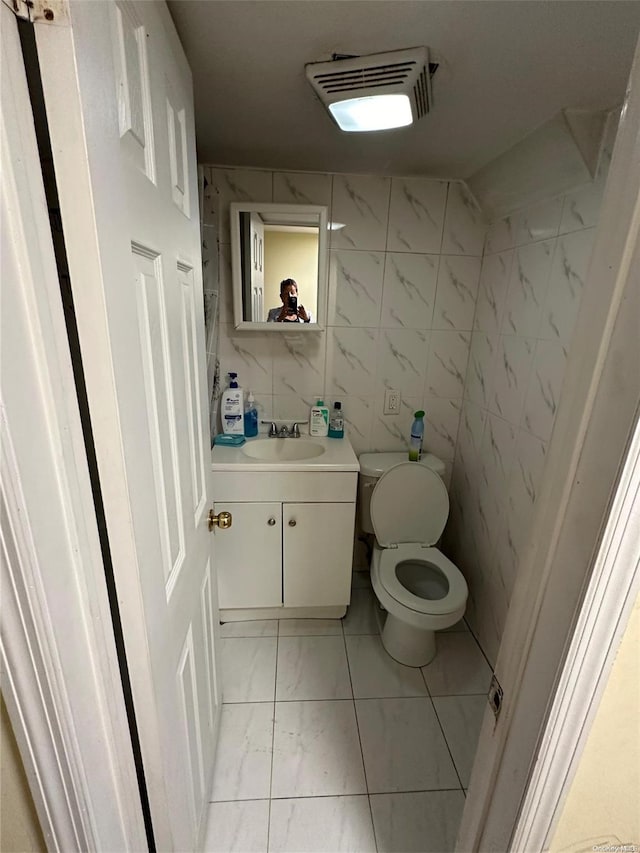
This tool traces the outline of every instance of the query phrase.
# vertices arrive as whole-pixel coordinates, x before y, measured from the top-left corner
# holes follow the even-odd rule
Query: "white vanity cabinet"
[[[233,519],[232,527],[216,532],[215,559],[218,578],[219,604],[223,621],[287,617],[310,617],[337,618],[343,616],[350,599],[357,473],[233,473],[220,472],[214,478],[215,512],[230,511]]]

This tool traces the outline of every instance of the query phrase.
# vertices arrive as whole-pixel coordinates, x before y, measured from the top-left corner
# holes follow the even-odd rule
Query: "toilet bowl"
[[[364,498],[368,506],[367,520],[375,537],[371,565],[372,586],[380,603],[387,613],[382,633],[383,646],[393,658],[403,664],[415,667],[427,665],[436,654],[435,632],[454,625],[464,615],[468,593],[466,581],[457,567],[435,546],[443,531],[449,514],[449,502],[447,490],[440,476],[429,466],[404,461],[387,466]],[[378,454],[366,454],[367,459],[361,458],[361,472],[375,470],[371,460]]]

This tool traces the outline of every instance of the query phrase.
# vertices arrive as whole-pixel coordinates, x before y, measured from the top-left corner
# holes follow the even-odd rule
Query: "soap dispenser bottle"
[[[341,402],[336,401],[330,416],[328,434],[329,437],[336,438],[344,438],[344,416],[342,410]]]
[[[258,412],[255,403],[255,399],[252,391],[249,390],[245,404],[244,419],[244,434],[246,438],[258,436]]]
[[[223,431],[225,434],[238,435],[244,436],[244,417],[243,394],[242,389],[239,388],[237,380],[237,373],[229,373],[230,380],[229,388],[223,392],[221,402],[221,410]]]
[[[329,421],[329,409],[324,404],[324,400],[318,399],[316,405],[311,407],[310,416],[310,435],[321,437],[325,437],[328,435]]]

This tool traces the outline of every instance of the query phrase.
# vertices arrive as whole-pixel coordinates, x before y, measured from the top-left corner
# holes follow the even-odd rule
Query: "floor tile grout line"
[[[488,666],[493,676],[494,673],[494,667],[489,660],[488,656],[487,656],[474,633],[467,624],[468,629],[468,633],[470,634]]]
[[[455,792],[460,792],[460,787],[447,787],[445,788],[422,788],[384,791],[373,791],[369,793],[368,797],[375,796],[401,795],[405,794],[428,793]],[[342,795],[346,797],[350,795]]]
[[[474,697],[481,697],[485,698],[487,694],[483,692],[481,693],[447,694],[400,694],[368,696],[358,696],[338,697],[295,699],[277,699],[276,701],[280,703],[299,702],[325,702],[330,701],[334,702],[349,701],[353,698],[359,700],[381,700],[385,699],[418,698],[443,699],[454,698],[462,699]],[[233,702],[224,702],[223,705],[264,704],[274,703],[272,699],[266,699],[258,700],[252,699]]]
[[[221,636],[221,640],[247,639],[264,640],[278,638],[293,638],[316,637],[336,637],[341,635],[341,632],[334,632],[296,633],[291,634],[243,635]],[[346,631],[343,629],[344,636],[380,636],[378,632],[368,631]],[[471,631],[443,631],[442,633],[448,635],[464,635],[469,634],[473,636]],[[485,660],[491,669],[490,664],[483,653],[482,653]],[[474,640],[477,646],[477,641],[474,636]]]
[[[464,789],[457,766],[450,748],[448,740],[437,711],[433,697],[430,696],[431,704],[433,708],[435,716],[445,742],[446,747],[448,752],[457,777],[460,784],[460,790],[464,791]]]
[[[383,791],[373,791],[370,793],[355,793],[339,794],[335,793],[323,794],[310,794],[294,796],[276,797],[270,799],[277,801],[287,800],[344,798],[397,795],[423,793],[460,792],[460,787],[447,787],[445,788],[423,788]],[[268,798],[258,797],[256,798],[245,798],[234,800],[215,800],[209,801],[210,805],[225,803],[233,803],[240,802],[244,803],[253,802],[267,802]]]
[[[420,667],[420,671],[422,676],[423,681],[425,685],[429,698],[433,698],[431,694],[431,693],[425,673],[423,667]]]
[[[347,636],[344,630],[344,621],[342,625],[343,631],[343,638],[345,653],[351,686],[354,718],[355,718],[363,770],[367,799],[370,814],[375,850],[377,853],[378,849],[378,845],[371,801],[369,794],[369,787],[363,750],[354,692],[347,646],[346,640]]]

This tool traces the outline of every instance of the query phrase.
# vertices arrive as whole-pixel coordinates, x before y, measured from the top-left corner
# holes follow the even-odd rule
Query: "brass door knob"
[[[232,516],[230,512],[226,511],[221,512],[216,515],[213,509],[210,509],[208,517],[208,523],[209,531],[213,531],[213,527],[217,526],[222,529],[227,529],[232,526]]]

